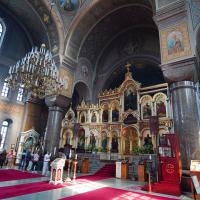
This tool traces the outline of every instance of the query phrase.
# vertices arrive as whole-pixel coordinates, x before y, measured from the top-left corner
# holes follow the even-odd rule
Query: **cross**
[[[124,66],[127,68],[127,72],[130,72],[130,69],[131,65],[132,64],[128,63]]]

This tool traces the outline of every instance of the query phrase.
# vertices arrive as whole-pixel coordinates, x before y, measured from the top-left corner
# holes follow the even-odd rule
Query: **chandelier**
[[[12,89],[16,89],[17,87],[21,87],[23,86],[26,92],[30,92],[33,97],[44,98],[44,97],[49,95],[58,94],[62,90],[64,85],[64,81],[63,80],[59,78],[59,72],[53,59],[50,51],[46,49],[45,44],[42,44],[40,48],[36,47],[33,47],[31,51],[26,54],[25,57],[18,61],[14,66],[10,66],[9,72],[9,76],[7,79],[9,85]]]

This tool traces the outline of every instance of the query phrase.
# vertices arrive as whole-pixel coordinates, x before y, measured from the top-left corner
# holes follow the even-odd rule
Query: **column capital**
[[[54,107],[67,108],[69,105],[71,101],[71,99],[65,96],[61,95],[51,95],[53,96],[49,96],[45,98],[45,102],[48,107]]]
[[[34,97],[31,96],[27,97],[27,98],[25,102],[26,103],[31,103],[40,105],[44,104],[44,101],[45,100],[41,99]]]
[[[187,80],[188,81],[194,81],[196,77],[195,77],[197,73],[196,72],[196,58],[194,57],[190,57],[192,58],[189,58],[171,63],[161,65],[161,68],[163,72],[164,77],[166,81],[166,82],[170,83],[183,81]]]

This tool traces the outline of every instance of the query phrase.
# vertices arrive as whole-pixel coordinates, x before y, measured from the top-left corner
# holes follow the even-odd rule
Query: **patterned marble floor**
[[[67,197],[86,192],[105,187],[110,187],[115,188],[124,189],[128,191],[135,191],[143,193],[148,193],[143,191],[140,191],[136,188],[138,188],[145,183],[141,183],[129,180],[124,180],[113,178],[109,178],[111,179],[105,179],[100,181],[83,183],[84,184],[77,184],[61,188],[48,191],[35,193],[33,194],[24,195],[12,198],[5,198],[8,200],[36,200],[40,199],[44,200],[48,199],[49,200],[55,200]],[[31,183],[40,181],[44,181],[50,179],[47,177],[44,177],[40,178],[36,178],[13,181],[10,181],[0,182],[0,187],[15,185],[26,183]],[[178,199],[185,200],[189,200],[192,199],[188,197],[183,195],[180,198],[168,195],[159,194],[151,193],[159,196],[168,197],[172,197]]]

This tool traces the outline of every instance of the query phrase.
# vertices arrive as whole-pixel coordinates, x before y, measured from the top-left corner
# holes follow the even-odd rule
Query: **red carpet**
[[[93,175],[82,176],[77,179],[77,181],[81,180],[82,182],[82,180],[89,181],[97,181],[101,180],[115,177],[115,164],[107,164],[99,170]]]
[[[5,170],[0,170],[0,182],[6,181],[17,180],[24,179],[35,178],[44,177],[44,176],[37,174],[30,173],[26,172],[24,172],[17,170],[11,169],[7,169]]]
[[[9,197],[14,197],[22,195],[30,194],[40,192],[56,189],[64,187],[65,186],[59,185],[53,185],[48,183],[48,181],[42,181],[44,182],[39,182],[24,184],[16,185],[12,186],[0,187],[0,199],[11,198]]]
[[[99,176],[106,176],[115,177],[115,171],[116,169],[115,164],[106,164],[106,165],[96,172],[94,175]]]
[[[181,195],[181,191],[180,184],[175,183],[171,182],[166,182],[162,181],[164,182],[155,183],[151,184],[152,192],[166,194],[177,196],[180,196]],[[150,186],[146,185],[142,188],[142,190],[149,191],[149,187]]]
[[[88,192],[76,195],[69,197],[61,199],[64,200],[176,200],[178,199],[163,197],[147,194],[140,193],[127,191],[119,189],[112,188],[106,187],[107,188],[103,188]]]

